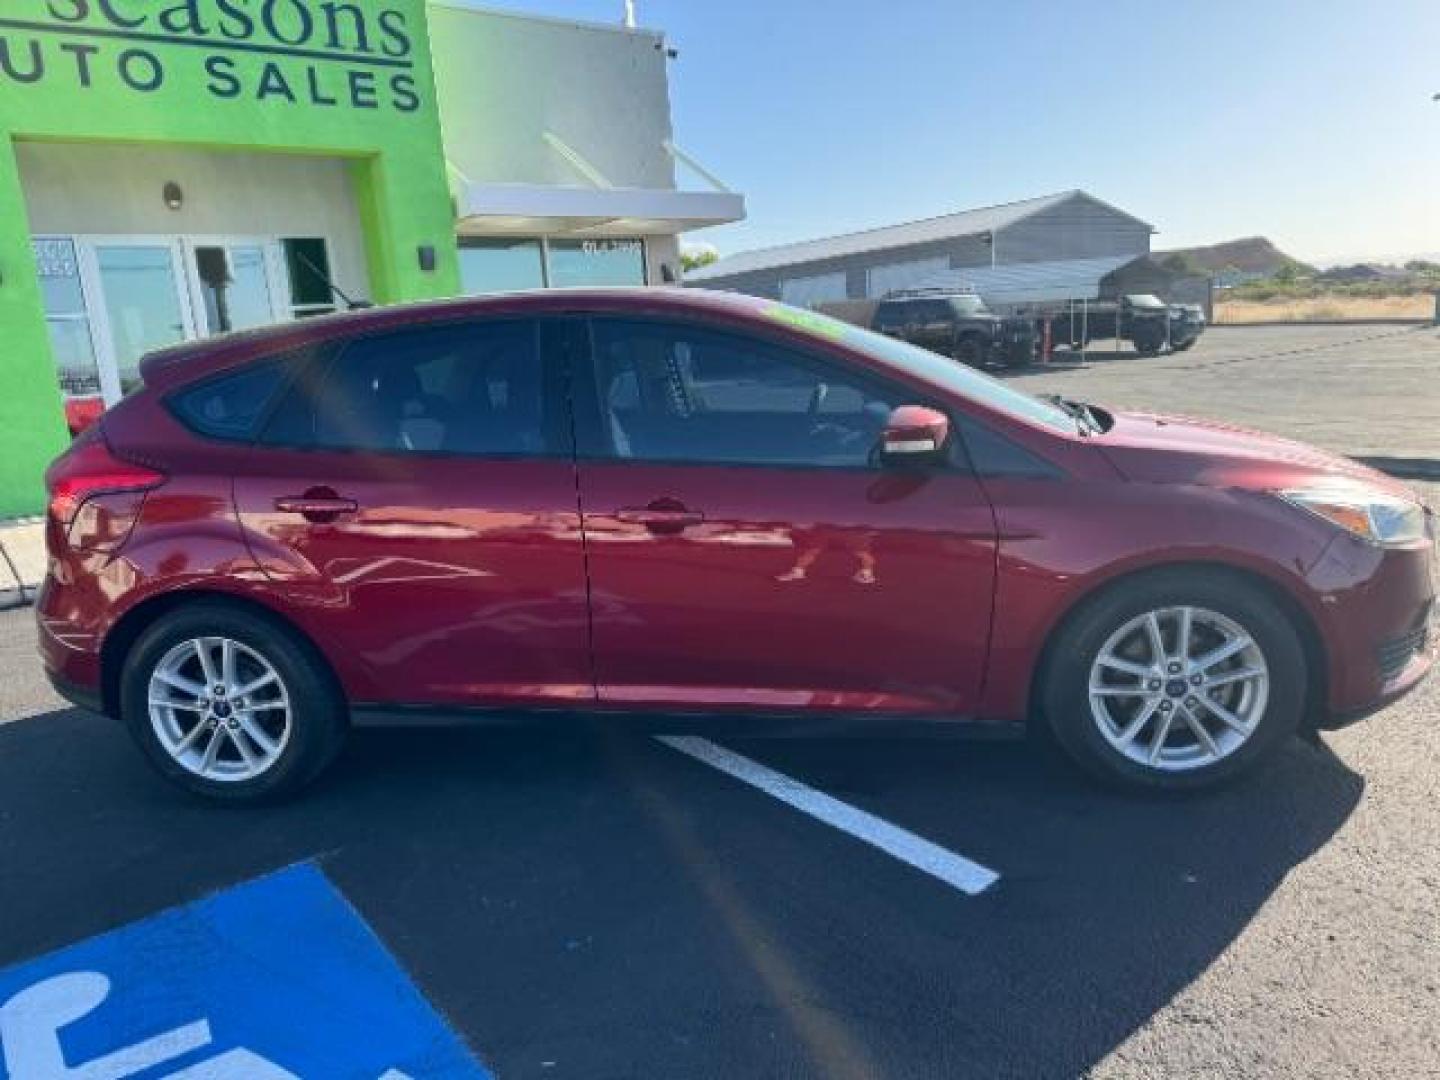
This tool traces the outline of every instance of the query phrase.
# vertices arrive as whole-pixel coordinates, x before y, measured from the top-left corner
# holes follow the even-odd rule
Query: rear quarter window
[[[286,378],[286,370],[281,362],[272,360],[248,365],[244,369],[209,379],[171,395],[168,404],[173,414],[188,428],[207,437],[229,441],[251,441],[257,436],[260,425]]]

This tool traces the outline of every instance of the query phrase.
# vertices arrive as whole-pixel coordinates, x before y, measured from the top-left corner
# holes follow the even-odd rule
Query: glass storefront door
[[[139,380],[138,360],[149,351],[190,339],[287,320],[321,307],[297,303],[302,298],[287,268],[288,246],[308,244],[312,261],[326,262],[323,239],[287,240],[249,237],[113,236],[36,237],[34,245],[46,312],[71,429],[115,402]]]
[[[198,330],[201,336],[267,325],[285,317],[285,310],[276,303],[282,292],[276,285],[273,263],[279,245],[254,242],[211,242],[186,240],[183,244],[193,294],[197,300]]]
[[[194,337],[195,331],[188,304],[181,290],[181,263],[178,245],[171,243],[95,243],[88,252],[93,260],[101,304],[99,316],[101,379],[107,403],[131,389],[139,379],[138,364],[144,353]]]

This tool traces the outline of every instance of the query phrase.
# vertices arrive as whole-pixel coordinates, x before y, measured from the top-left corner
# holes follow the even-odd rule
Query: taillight
[[[49,514],[61,532],[82,548],[104,550],[123,540],[138,513],[145,494],[168,479],[164,473],[123,459],[114,454],[97,428],[91,428],[72,444],[71,448],[51,465],[45,477],[49,496]]]

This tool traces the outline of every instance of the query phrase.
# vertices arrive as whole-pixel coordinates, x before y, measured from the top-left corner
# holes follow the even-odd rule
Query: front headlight
[[[1427,535],[1425,508],[1418,502],[1370,489],[1338,489],[1314,488],[1279,492],[1280,496],[1294,505],[1327,520],[1369,543],[1381,546],[1399,546],[1425,539]]]

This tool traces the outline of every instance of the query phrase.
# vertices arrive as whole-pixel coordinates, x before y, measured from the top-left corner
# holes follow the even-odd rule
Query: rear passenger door
[[[363,702],[465,705],[580,701],[592,699],[585,571],[564,373],[548,355],[565,326],[515,319],[424,326],[358,338],[305,360],[234,482],[237,509],[252,552],[284,603],[341,661],[350,696]]]

